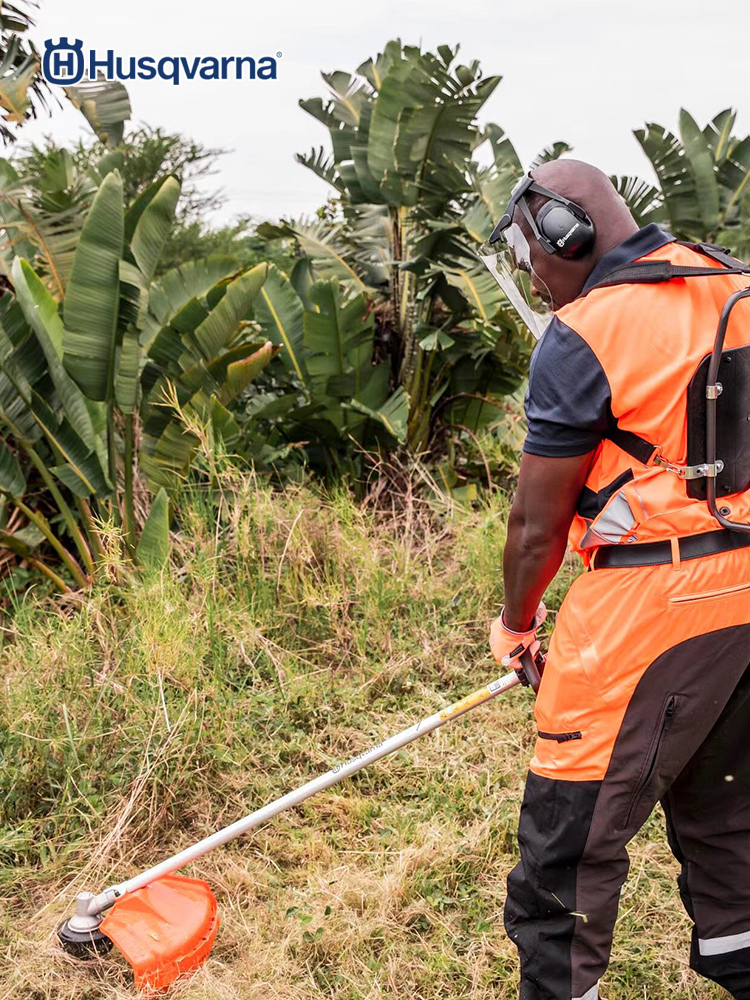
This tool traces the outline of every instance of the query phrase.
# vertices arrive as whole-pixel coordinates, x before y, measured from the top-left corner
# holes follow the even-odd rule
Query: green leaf
[[[48,371],[72,428],[90,450],[94,447],[95,434],[86,400],[78,387],[65,370],[62,359],[64,332],[57,305],[32,268],[25,260],[16,259],[13,268],[13,278],[18,302],[29,325],[33,330],[46,360]]]
[[[396,441],[403,444],[406,440],[407,424],[409,413],[409,398],[403,386],[399,387],[379,410],[372,410],[356,400],[347,405],[351,408],[367,415],[381,423]]]
[[[336,398],[349,398],[358,394],[364,380],[365,369],[370,363],[373,351],[374,317],[368,313],[366,299],[362,294],[343,301],[339,283],[333,280],[314,284],[310,290],[310,296],[316,310],[304,313],[304,341],[310,389],[314,400],[330,397]]]
[[[219,399],[224,406],[239,396],[257,376],[270,362],[281,349],[268,341],[265,345],[246,358],[234,362],[228,365],[226,373],[226,381],[219,394]]]
[[[162,429],[154,435],[148,421],[145,428],[144,443],[139,457],[141,467],[151,488],[165,487],[169,490],[176,488],[184,478],[190,466],[198,444],[197,438],[175,419],[167,419],[166,427],[162,422]]]
[[[173,225],[174,216],[181,189],[179,181],[171,176],[166,178],[142,212],[135,227],[131,242],[131,249],[136,262],[147,282],[152,280],[165,242]]]
[[[109,400],[113,387],[117,321],[120,291],[119,277],[124,235],[124,215],[121,177],[116,170],[106,176],[96,195],[79,240],[64,307],[64,363],[68,371],[87,396],[95,400]]]
[[[282,355],[283,362],[293,370],[302,382],[306,381],[306,367],[304,359],[303,324],[303,306],[288,278],[273,265],[269,269],[267,278],[261,290],[255,310],[257,319],[264,333],[272,343],[283,346],[285,350]]]
[[[240,265],[238,258],[227,255],[216,254],[190,261],[165,273],[151,288],[149,299],[149,313],[144,322],[144,331],[141,339],[144,346],[149,346],[161,330],[171,323],[175,316],[189,304],[203,298],[220,282],[238,272]]]
[[[268,273],[268,265],[263,263],[240,275],[226,286],[226,293],[195,330],[190,339],[197,344],[203,357],[208,361],[214,359],[221,350],[229,345],[241,322],[247,319],[254,301],[262,287]]]
[[[139,563],[148,569],[155,570],[160,570],[167,566],[169,558],[169,501],[166,490],[162,487],[154,498],[148,517],[144,525],[136,550],[136,557]]]
[[[127,91],[123,84],[117,80],[107,81],[100,72],[96,81],[84,81],[74,86],[63,87],[65,94],[76,108],[80,110],[100,140],[111,149],[119,144],[124,135],[124,122],[131,117],[131,108]]]
[[[26,479],[15,455],[1,439],[0,441],[0,492],[4,493],[13,498],[21,498],[26,490]]]
[[[57,470],[67,468],[62,465],[53,470],[69,486],[71,482],[80,483],[80,495],[96,494],[99,498],[107,496],[113,491],[103,471],[100,459],[95,449],[91,449],[81,438],[67,419],[60,422],[54,412],[38,394],[34,393],[32,399],[32,408],[35,418],[56,450],[63,458],[72,471],[74,477],[69,476],[65,470],[61,476]]]
[[[719,189],[715,171],[712,149],[706,137],[693,118],[684,108],[680,110],[680,131],[686,154],[690,162],[695,180],[695,185],[700,215],[707,233],[713,232],[718,224],[720,205]]]
[[[141,355],[141,351],[139,343],[139,332],[136,328],[131,326],[124,334],[119,357],[119,365],[115,380],[115,395],[117,403],[121,411],[126,414],[133,413],[136,407],[138,395]]]

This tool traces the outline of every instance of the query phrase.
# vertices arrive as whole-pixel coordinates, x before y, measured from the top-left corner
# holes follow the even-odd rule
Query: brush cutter
[[[517,685],[522,684],[538,689],[543,660],[541,655],[533,656],[528,650],[520,657],[520,666],[448,707],[360,753],[349,760],[136,876],[97,894],[82,891],[77,897],[76,914],[59,925],[57,933],[63,948],[72,955],[83,958],[107,953],[115,944],[133,967],[136,987],[160,990],[166,988],[182,974],[202,964],[210,953],[219,925],[216,901],[208,884],[202,881],[173,874],[176,870],[329,787]]]

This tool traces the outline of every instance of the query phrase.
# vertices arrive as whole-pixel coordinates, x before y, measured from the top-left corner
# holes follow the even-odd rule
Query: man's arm
[[[549,458],[527,453],[522,454],[518,487],[509,517],[503,565],[505,602],[503,618],[507,627],[517,632],[529,629],[542,596],[561,564],[566,548],[567,536],[594,453],[590,451],[584,455],[561,458]]]

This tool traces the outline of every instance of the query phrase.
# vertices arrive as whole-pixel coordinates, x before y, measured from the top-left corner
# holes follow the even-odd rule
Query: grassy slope
[[[125,965],[116,959],[82,968],[59,953],[51,934],[80,886],[97,889],[122,879],[467,692],[497,673],[486,656],[487,625],[499,604],[504,505],[500,497],[481,512],[447,512],[436,518],[410,503],[394,518],[362,512],[343,495],[321,500],[304,491],[273,497],[249,480],[237,480],[228,491],[220,516],[197,500],[184,504],[174,578],[94,594],[60,614],[39,608],[32,596],[19,604],[0,659],[0,858],[0,1000],[91,1000],[132,995]],[[194,1000],[421,998],[515,998],[515,957],[501,927],[505,877],[514,860],[514,829],[532,742],[531,697],[516,690],[193,866],[190,874],[207,878],[218,895],[223,925],[210,963],[171,995]],[[717,995],[686,970],[687,928],[673,886],[675,872],[656,816],[636,843],[605,997],[704,1000]]]

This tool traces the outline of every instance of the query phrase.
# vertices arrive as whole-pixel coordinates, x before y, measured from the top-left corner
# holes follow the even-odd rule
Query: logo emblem
[[[51,84],[64,85],[74,85],[82,79],[84,72],[84,64],[83,43],[82,39],[74,39],[71,44],[67,37],[61,37],[57,44],[50,39],[44,41],[45,49],[42,65],[43,77]]]

